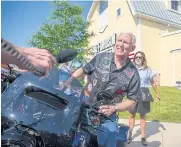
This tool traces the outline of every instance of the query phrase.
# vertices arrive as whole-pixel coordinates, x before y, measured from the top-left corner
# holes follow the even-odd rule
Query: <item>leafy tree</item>
[[[87,52],[83,49],[86,48],[89,42],[88,41],[89,37],[93,36],[95,34],[91,34],[88,32],[88,28],[90,24],[90,23],[85,21],[82,16],[83,8],[79,6],[73,5],[72,5],[66,1],[54,1],[53,4],[54,8],[50,17],[41,27],[39,31],[35,34],[32,37],[28,43],[29,46],[35,46],[39,48],[45,48],[47,49],[54,55],[64,49],[74,49],[79,51],[79,54],[77,60],[80,61],[82,60],[85,54],[87,54]]]

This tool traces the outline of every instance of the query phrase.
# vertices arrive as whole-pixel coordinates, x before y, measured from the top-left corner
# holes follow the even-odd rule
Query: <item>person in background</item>
[[[73,71],[73,69],[71,63],[67,62],[65,63],[63,63],[60,67],[59,65],[59,69],[60,69],[70,74],[71,75]]]
[[[71,75],[73,71],[73,69],[70,63],[69,62],[61,64],[58,68],[62,70],[59,71],[59,85],[60,85],[67,80],[68,80],[68,79]]]
[[[138,113],[140,114],[140,118],[141,136],[141,143],[145,146],[148,144],[145,138],[145,134],[146,118],[146,114],[150,112],[150,102],[153,101],[153,98],[149,90],[150,84],[151,84],[155,92],[157,99],[160,100],[160,98],[155,80],[154,80],[155,75],[153,73],[150,67],[148,67],[145,54],[143,52],[139,51],[135,54],[134,58],[133,62],[134,62],[138,70],[140,76],[141,82],[141,86],[142,96],[141,100],[137,102],[137,104],[134,109],[130,110],[130,114],[129,123],[130,131],[128,141],[128,143],[130,143],[132,139],[132,133],[134,126],[136,113]]]

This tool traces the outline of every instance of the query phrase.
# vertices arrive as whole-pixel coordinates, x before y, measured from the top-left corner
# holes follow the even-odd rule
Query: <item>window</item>
[[[178,11],[178,1],[176,0],[171,0],[171,9],[176,10],[174,11]]]
[[[119,9],[121,8],[117,9],[117,16],[118,18],[121,14],[121,9]]]
[[[101,14],[108,6],[108,1],[100,1],[99,14]]]

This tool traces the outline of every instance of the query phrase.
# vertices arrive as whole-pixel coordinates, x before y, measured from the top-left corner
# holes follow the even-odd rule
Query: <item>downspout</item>
[[[174,62],[175,57],[175,53],[173,51],[172,54],[172,78],[173,82],[172,80],[173,86],[175,86],[175,60]]]
[[[174,82],[176,82],[175,77],[175,59],[174,61],[175,57],[175,52],[180,52],[181,50],[181,48],[176,48],[178,49],[174,49],[169,52],[172,53],[172,79],[173,81],[172,82],[174,87],[176,83]]]

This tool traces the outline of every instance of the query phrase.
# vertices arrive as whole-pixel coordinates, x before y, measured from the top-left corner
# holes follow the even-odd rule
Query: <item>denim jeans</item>
[[[101,126],[98,126],[96,130],[97,130],[96,133],[97,137],[97,141],[99,145],[99,147],[116,147],[117,141],[118,127],[116,114],[115,113],[110,116],[110,118],[113,120],[106,120],[99,125]],[[88,118],[88,112],[84,112],[87,114],[85,116],[87,117],[86,119],[88,124],[91,125],[91,122],[89,118]]]
[[[117,141],[117,132],[118,134],[117,129],[118,131],[117,127],[118,129],[116,118],[116,114],[114,114],[110,117],[115,121],[107,120],[98,127],[100,129],[104,131],[104,132],[97,130],[97,140],[100,147],[116,147]]]

